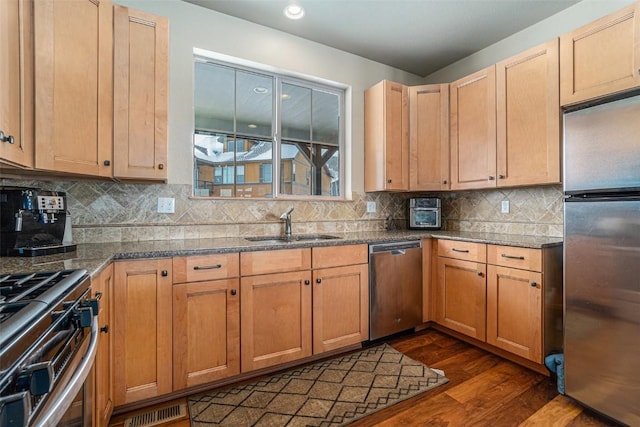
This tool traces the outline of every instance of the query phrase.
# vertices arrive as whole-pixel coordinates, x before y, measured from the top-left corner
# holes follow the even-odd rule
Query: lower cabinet
[[[369,338],[368,245],[356,245],[220,254],[115,262],[113,273],[113,302],[115,309],[113,333],[113,403],[108,407],[123,405],[231,377],[238,374],[281,364],[359,344]],[[107,269],[97,284],[108,283]]]
[[[485,278],[487,266],[483,263],[463,260],[438,257],[438,272],[436,318],[437,322],[451,329],[482,341],[485,340],[486,293],[486,285]]]
[[[313,353],[317,354],[351,345],[358,344],[369,339],[369,287],[368,264],[368,244],[326,247],[316,247],[312,249],[313,289]]]
[[[438,240],[438,277],[436,285],[436,322],[450,329],[469,336],[520,357],[541,365],[545,355],[562,348],[562,246],[539,249]]]
[[[239,274],[239,253],[181,257],[173,257],[173,387],[174,391],[226,378],[240,373],[240,297]]]
[[[312,291],[310,270],[243,277],[241,281],[241,359],[242,373],[311,356],[312,352],[311,319],[311,305]],[[276,251],[263,252],[266,257],[270,252],[274,257]]]
[[[542,250],[489,245],[487,251],[487,333],[487,343],[537,363],[542,363],[543,329],[543,305],[544,285],[542,270]]]
[[[92,279],[91,285],[94,299],[99,297],[99,304],[98,323],[100,334],[98,338],[98,348],[95,360],[95,408],[93,412],[94,418],[93,425],[97,427],[107,427],[114,407],[114,382],[112,365],[113,319],[113,299],[114,279],[113,266],[109,264],[96,278]]]
[[[241,323],[242,373],[357,344],[368,339],[368,307],[369,303],[368,282],[368,245],[339,246],[245,253],[241,254]],[[283,259],[295,260],[287,266]],[[259,274],[262,268],[272,274]],[[246,271],[254,276],[244,276]]]
[[[240,302],[238,278],[178,284],[173,285],[173,379],[174,391],[240,374],[240,345],[239,314]]]
[[[172,391],[172,259],[147,259],[131,261],[119,261],[114,264],[115,279],[114,296],[115,315],[114,320],[114,402],[116,406],[158,396]]]

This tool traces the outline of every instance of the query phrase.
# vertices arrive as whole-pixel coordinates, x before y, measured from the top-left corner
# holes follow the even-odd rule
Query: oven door
[[[97,349],[98,335],[98,327],[97,316],[93,315],[91,319],[90,334],[84,334],[82,339],[72,357],[57,385],[47,396],[46,400],[33,421],[29,424],[36,426],[91,426],[94,388],[93,377],[93,367]]]

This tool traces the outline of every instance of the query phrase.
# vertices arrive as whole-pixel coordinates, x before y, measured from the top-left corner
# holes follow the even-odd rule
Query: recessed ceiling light
[[[253,89],[255,93],[260,94],[264,94],[268,93],[268,89],[264,87],[256,87]]]
[[[305,11],[304,10],[301,6],[294,2],[293,2],[286,6],[283,12],[286,17],[290,19],[295,20],[301,19],[305,15]]]
[[[258,127],[257,126],[256,124],[248,124],[248,126],[247,124],[248,128],[254,129]]]

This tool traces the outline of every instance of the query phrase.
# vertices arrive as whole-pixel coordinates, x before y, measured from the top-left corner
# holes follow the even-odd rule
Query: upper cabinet
[[[0,65],[0,102],[0,161],[16,166],[27,167],[33,167],[33,62],[32,51],[33,47],[32,28],[32,0],[2,0],[0,4],[0,41],[0,56],[1,60]]]
[[[453,82],[450,86],[451,130],[450,136],[451,152],[451,189],[456,190],[495,187],[496,163],[496,69],[494,65]]]
[[[113,63],[112,46],[112,5],[110,0],[83,0],[71,2],[50,0],[34,2],[35,82],[35,168],[46,170],[108,177],[112,176],[112,67]]]
[[[113,177],[118,178],[167,181],[167,122],[168,50],[169,30],[167,18],[157,16],[116,5],[114,11],[114,115],[113,119],[114,133],[114,164]]]
[[[409,189],[409,123],[408,90],[406,86],[385,80],[366,90],[365,95],[365,192],[382,191],[401,191]]]
[[[409,191],[430,191],[447,190],[449,186],[449,84],[444,84],[428,85],[409,87],[409,132],[410,136]]]
[[[7,43],[1,43],[0,87],[3,95],[0,100],[0,162],[13,166],[58,173],[144,181],[167,181],[167,155],[168,19],[118,6],[113,7],[111,0],[78,0],[73,2],[50,0],[7,0],[0,2],[0,34]]]
[[[625,8],[564,35],[560,39],[561,77],[561,104],[564,106],[578,103],[640,86],[640,16],[640,3],[637,2]]]
[[[497,116],[497,186],[509,186],[560,183],[560,159],[561,155],[560,140],[559,70],[558,39],[553,40],[496,64]]]

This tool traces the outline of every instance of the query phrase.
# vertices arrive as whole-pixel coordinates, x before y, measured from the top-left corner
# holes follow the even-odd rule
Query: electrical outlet
[[[372,201],[368,201],[366,207],[366,212],[369,213],[375,213],[376,211],[376,202]]]
[[[509,213],[510,207],[510,203],[507,199],[507,201],[502,201],[501,204],[501,212],[504,213]]]
[[[173,198],[163,197],[159,197],[158,199],[157,210],[158,213],[175,213],[175,199]]]

